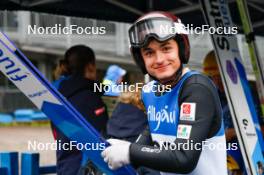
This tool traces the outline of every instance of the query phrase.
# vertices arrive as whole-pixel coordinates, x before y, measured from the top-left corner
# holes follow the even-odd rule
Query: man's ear
[[[94,72],[96,69],[96,65],[94,64],[89,64],[85,67],[88,67],[86,69],[90,72]]]
[[[95,80],[96,78],[96,65],[94,64],[87,64],[85,67],[84,77],[88,78],[89,79]]]

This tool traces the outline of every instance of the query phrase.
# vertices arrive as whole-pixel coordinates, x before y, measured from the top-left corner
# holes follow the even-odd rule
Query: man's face
[[[158,42],[157,40],[153,40],[145,47],[141,48],[141,54],[145,63],[146,68],[148,73],[153,76],[157,78],[162,84],[166,84],[166,82],[173,80],[174,77],[176,72],[180,67],[179,48],[177,42],[173,39],[172,39],[162,42]]]

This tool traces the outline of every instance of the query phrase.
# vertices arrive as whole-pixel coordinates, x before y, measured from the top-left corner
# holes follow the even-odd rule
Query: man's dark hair
[[[67,50],[64,56],[64,58],[68,66],[70,74],[81,74],[83,75],[86,65],[90,64],[95,65],[95,55],[92,49],[84,45],[76,45],[74,46],[73,46]]]

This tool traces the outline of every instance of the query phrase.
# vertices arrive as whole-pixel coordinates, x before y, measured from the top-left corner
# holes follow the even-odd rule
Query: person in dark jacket
[[[59,62],[54,71],[53,74],[54,81],[52,82],[53,86],[57,89],[59,88],[61,82],[69,76],[69,72],[68,65],[67,65],[65,60],[64,59],[60,59],[62,60],[59,60]]]
[[[53,80],[52,84],[58,91],[58,89],[62,81],[66,79],[69,75],[68,65],[67,65],[65,60],[63,59],[61,59],[57,65],[53,73],[53,77],[54,81]],[[55,126],[52,122],[51,120],[51,127],[53,136],[56,141],[57,139],[57,131]]]
[[[121,139],[126,140],[131,142],[135,142],[137,138],[145,128],[147,124],[147,116],[145,113],[145,109],[140,96],[140,91],[136,89],[133,89],[133,93],[132,91],[122,92],[119,97],[117,105],[112,114],[112,115],[109,120],[107,126],[107,133],[108,137]]]
[[[95,56],[93,51],[89,47],[82,45],[76,45],[67,50],[65,54],[65,60],[69,68],[70,75],[64,80],[60,83],[59,90],[69,101],[82,115],[90,124],[94,126],[96,130],[102,134],[106,133],[106,125],[108,120],[108,116],[106,111],[106,107],[101,98],[104,92],[95,92],[93,88],[94,88],[94,83],[96,83],[96,73]],[[57,175],[77,175],[82,165],[82,162],[87,162],[87,158],[83,157],[81,151],[75,148],[71,150],[57,150]],[[58,131],[57,134],[57,138],[62,144],[71,142],[62,132]]]
[[[107,133],[108,137],[118,139],[125,140],[131,142],[136,142],[136,141],[138,137],[143,131],[147,126],[147,117],[144,105],[141,99],[141,89],[139,88],[132,88],[136,86],[131,86],[130,90],[132,91],[126,91],[122,92],[118,98],[118,102],[116,107],[113,112],[112,115],[109,120],[107,126]],[[144,167],[139,167],[136,172],[140,175],[157,175],[161,174],[157,171]]]

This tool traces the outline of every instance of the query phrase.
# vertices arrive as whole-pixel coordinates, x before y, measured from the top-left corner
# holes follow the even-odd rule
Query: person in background
[[[213,50],[211,50],[205,57],[203,63],[203,73],[206,75],[213,81],[217,88],[221,103],[223,110],[224,124],[225,128],[226,136],[227,141],[230,141],[236,138],[236,134],[233,125],[232,120],[227,101],[221,77],[216,60],[215,55]]]
[[[116,107],[113,112],[112,115],[109,120],[107,126],[107,133],[108,137],[118,139],[125,140],[131,142],[135,142],[138,137],[143,131],[147,126],[147,117],[144,105],[141,99],[141,88],[130,88],[130,91],[126,91],[122,92],[118,98],[118,102]],[[138,167],[137,171],[139,175],[159,175],[159,172],[145,167]],[[131,85],[131,87],[137,87],[132,85]]]
[[[104,85],[108,88],[104,95],[107,96],[111,96],[115,97],[119,96],[121,91],[120,90],[117,86],[118,85],[123,81],[123,78],[126,73],[126,70],[125,70],[120,67],[116,65],[110,65],[108,68],[105,76],[102,83]]]
[[[96,72],[95,55],[92,49],[84,45],[77,45],[73,46],[67,50],[64,57],[65,61],[68,66],[70,75],[64,80],[60,83],[59,90],[67,99],[82,115],[97,131],[103,135],[105,135],[106,131],[106,126],[108,118],[106,107],[101,98],[103,92],[94,91],[94,84],[97,83],[96,78]],[[81,152],[75,148],[71,150],[57,150],[57,175],[76,175],[80,173],[84,174],[85,168],[84,162],[85,164],[89,158],[83,156]],[[61,141],[62,144],[70,142],[68,138],[61,132],[57,128],[57,140]]]
[[[252,95],[256,110],[258,117],[259,123],[261,128],[260,128],[263,135],[264,135],[264,115],[261,110],[261,105],[260,100],[258,94],[256,81],[252,80],[249,80],[249,84],[252,91]]]
[[[53,80],[52,84],[58,91],[58,89],[62,81],[66,79],[69,75],[69,71],[70,72],[67,63],[66,65],[66,61],[64,59],[60,59],[53,73],[53,77],[54,81]],[[57,139],[57,133],[55,125],[51,122],[51,127],[53,136],[56,141]]]
[[[235,131],[233,124],[231,114],[228,105],[222,81],[215,55],[214,50],[211,50],[205,57],[203,63],[203,72],[213,81],[217,88],[220,99],[223,112],[224,125],[227,144],[236,143],[238,147],[238,145],[237,137]],[[230,175],[231,174],[238,175],[243,174],[244,166],[243,159],[241,153],[242,152],[238,149],[236,150],[227,150],[227,167]]]
[[[108,137],[122,139],[122,140],[126,140],[132,142],[134,142],[142,131],[143,131],[147,124],[147,117],[145,113],[145,109],[143,104],[141,100],[141,94],[140,96],[141,91],[134,88],[132,91],[128,91],[122,92],[118,98],[118,102],[108,122],[107,127],[107,133]]]
[[[65,60],[63,59],[61,59],[56,67],[53,73],[54,80],[52,84],[53,84],[53,87],[54,85],[56,89],[58,89],[61,82],[68,76],[70,71],[69,70],[68,65],[67,65]]]

